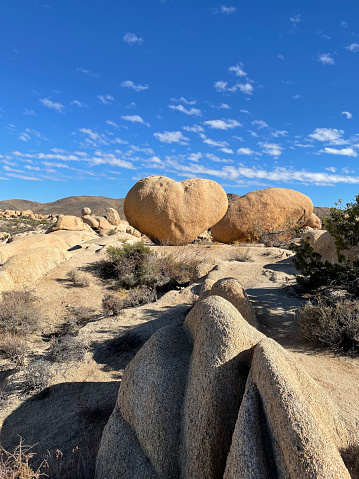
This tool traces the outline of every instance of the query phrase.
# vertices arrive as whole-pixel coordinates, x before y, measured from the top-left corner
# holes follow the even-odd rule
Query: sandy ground
[[[137,308],[125,310],[117,317],[104,317],[101,305],[103,297],[110,287],[96,276],[97,263],[103,258],[106,243],[114,242],[114,238],[97,238],[72,251],[72,258],[57,267],[33,287],[47,316],[43,324],[43,336],[39,335],[33,341],[34,358],[44,356],[49,345],[46,335],[63,322],[70,307],[85,306],[93,310],[92,319],[79,333],[79,337],[87,343],[89,348],[82,362],[68,363],[52,366],[52,378],[50,387],[44,393],[37,396],[24,396],[14,387],[11,394],[11,400],[5,403],[0,412],[0,420],[2,425],[0,441],[6,448],[16,443],[19,435],[29,444],[38,443],[37,449],[41,455],[44,451],[60,449],[66,455],[79,446],[83,448],[88,447],[88,437],[96,445],[100,439],[101,431],[115,403],[119,386],[124,369],[142,343],[155,331],[164,325],[181,323],[196,299],[201,286],[200,281],[180,291],[172,291],[164,295],[159,301]],[[204,246],[191,245],[184,247],[155,247],[155,249],[189,257],[206,258],[217,265],[209,275],[214,279],[222,277],[236,277],[246,290],[254,307],[263,332],[280,343],[312,377],[320,383],[340,409],[354,442],[358,430],[359,420],[359,359],[337,356],[314,349],[303,343],[298,333],[296,315],[297,309],[304,304],[304,300],[290,294],[289,286],[295,283],[291,252],[284,249],[255,246],[230,246],[222,245]],[[90,286],[83,288],[74,287],[65,276],[73,267],[83,271],[90,279]],[[134,333],[138,344],[128,351],[123,351],[118,342],[118,337],[130,331]],[[10,374],[3,363],[2,388]],[[21,382],[21,372],[12,376]]]

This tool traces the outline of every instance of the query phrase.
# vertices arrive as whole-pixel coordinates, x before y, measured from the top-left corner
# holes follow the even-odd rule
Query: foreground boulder
[[[321,221],[319,217],[313,213],[312,214],[305,224],[302,226],[306,227],[310,227],[316,229],[321,229],[322,226]]]
[[[349,474],[338,451],[343,446],[346,435],[335,408],[318,384],[295,365],[283,348],[248,324],[238,310],[221,296],[211,296],[195,304],[183,325],[171,326],[158,330],[141,349],[127,367],[123,377],[116,406],[104,430],[97,460],[95,479],[140,479],[193,479],[266,479],[271,477],[294,479],[350,479]]]
[[[158,177],[154,176],[142,179],[132,187],[125,198],[124,207],[125,216],[130,225],[157,243],[172,245],[185,245],[195,240],[200,233],[217,223],[225,214],[228,204],[226,193],[221,186],[212,180],[200,179],[190,179],[179,182],[174,181],[166,177]]]
[[[311,216],[313,212],[313,204],[309,197],[299,192],[290,189],[280,188],[266,188],[268,189],[253,191],[233,201],[229,206],[226,214],[218,223],[211,228],[211,232],[214,240],[224,243],[229,243],[235,241],[249,242],[257,240],[262,233],[280,231],[284,231],[297,225],[303,225]]]
[[[86,229],[84,223],[81,218],[75,216],[65,215],[59,215],[57,220],[55,224],[51,227],[50,231],[62,230],[77,231],[82,231]]]

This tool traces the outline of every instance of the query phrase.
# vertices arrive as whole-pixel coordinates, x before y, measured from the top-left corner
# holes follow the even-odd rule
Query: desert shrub
[[[65,322],[61,324],[58,330],[58,335],[64,335],[75,334],[93,318],[94,311],[90,308],[85,306],[79,305],[81,306],[73,307],[69,308],[67,317]]]
[[[197,258],[191,258],[181,255],[178,250],[170,255],[161,254],[157,254],[142,242],[138,242],[132,245],[126,244],[121,247],[109,247],[107,250],[108,260],[102,264],[100,272],[103,277],[115,279],[116,288],[121,288],[130,289],[142,286],[146,286],[150,288],[157,289],[168,283],[185,283],[189,282],[199,261]]]
[[[245,262],[251,262],[255,261],[251,257],[247,248],[240,250],[232,257],[232,261]]]
[[[8,332],[0,335],[0,355],[18,364],[23,364],[26,354],[28,350],[28,344],[24,337],[14,333]]]
[[[273,225],[270,226],[262,224],[260,221],[255,225],[255,230],[253,234],[253,239],[257,239],[258,243],[263,243],[267,247],[281,247],[286,248],[290,245],[292,241],[298,234],[303,223],[304,217],[296,223],[289,221],[281,227],[279,228]]]
[[[24,374],[23,385],[23,389],[25,393],[39,392],[47,388],[49,384],[51,377],[49,366],[45,361],[41,360],[32,363],[25,368]]]
[[[66,335],[53,339],[49,351],[49,357],[50,361],[55,362],[61,362],[82,361],[84,357],[87,347],[85,342],[76,337],[71,335]]]
[[[74,269],[69,270],[66,275],[71,282],[72,282],[74,286],[79,287],[87,287],[90,285],[90,281],[86,274],[85,274]]]
[[[124,298],[121,298],[112,294],[106,294],[102,301],[102,305],[103,309],[107,315],[118,315],[121,310],[133,307],[135,307],[155,301],[157,297],[156,293],[153,289],[146,286],[141,286],[138,288],[130,290]]]
[[[344,209],[340,201],[336,204],[337,208],[331,208],[328,217],[323,218],[325,224],[327,229],[334,239],[338,256],[338,262],[334,264],[327,261],[323,261],[321,255],[315,252],[307,240],[298,245],[293,244],[289,247],[297,254],[292,259],[296,267],[300,272],[302,276],[297,276],[297,280],[300,285],[310,290],[320,286],[331,285],[337,285],[346,289],[355,296],[359,296],[359,260],[350,262],[343,253],[347,249],[354,246],[358,246],[359,242],[359,195],[357,195],[354,203],[348,203]]]
[[[0,479],[37,479],[47,475],[40,471],[44,468],[44,462],[35,470],[29,465],[35,454],[31,450],[31,446],[22,445],[22,437],[20,441],[12,453],[7,451],[0,445]]]
[[[109,236],[115,235],[117,232],[117,230],[115,229],[110,229],[107,234]]]
[[[1,293],[0,308],[0,331],[4,333],[16,333],[25,334],[34,332],[39,325],[42,316],[42,312],[36,303],[37,299],[33,292],[27,291],[9,291]]]
[[[359,301],[339,301],[334,304],[327,304],[320,299],[316,305],[309,302],[298,312],[299,316],[299,325],[302,336],[306,339],[312,342],[327,348],[346,352],[359,353]]]

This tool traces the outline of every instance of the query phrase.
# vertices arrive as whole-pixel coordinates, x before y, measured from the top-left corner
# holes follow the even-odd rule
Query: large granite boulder
[[[174,181],[166,177],[153,176],[142,179],[133,186],[125,198],[124,207],[125,215],[130,225],[153,240],[158,243],[172,245],[183,245],[194,241],[200,233],[217,223],[225,214],[228,204],[227,195],[221,186],[212,180],[202,179],[190,179],[179,182]]]
[[[235,241],[250,242],[258,239],[262,233],[280,231],[284,231],[299,225],[303,225],[311,216],[313,212],[313,204],[309,197],[299,192],[290,189],[280,188],[266,188],[268,189],[254,191],[242,196],[230,203],[227,212],[223,218],[210,229],[214,240],[225,243],[229,243]]]

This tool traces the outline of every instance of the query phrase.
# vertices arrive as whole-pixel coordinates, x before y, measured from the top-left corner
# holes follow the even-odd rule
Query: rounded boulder
[[[238,198],[229,205],[227,212],[223,218],[215,225],[210,229],[214,240],[224,243],[229,243],[235,241],[249,242],[257,240],[263,232],[278,232],[287,230],[296,226],[305,224],[311,216],[313,212],[313,204],[310,198],[303,194],[294,190],[283,188],[268,188],[266,189],[254,191]]]
[[[182,245],[190,243],[202,232],[215,224],[225,215],[228,205],[227,195],[219,184],[211,180],[195,178],[177,182],[166,177],[155,176],[143,178],[133,186],[126,196],[124,204],[124,212],[129,224],[158,244],[177,245]]]

